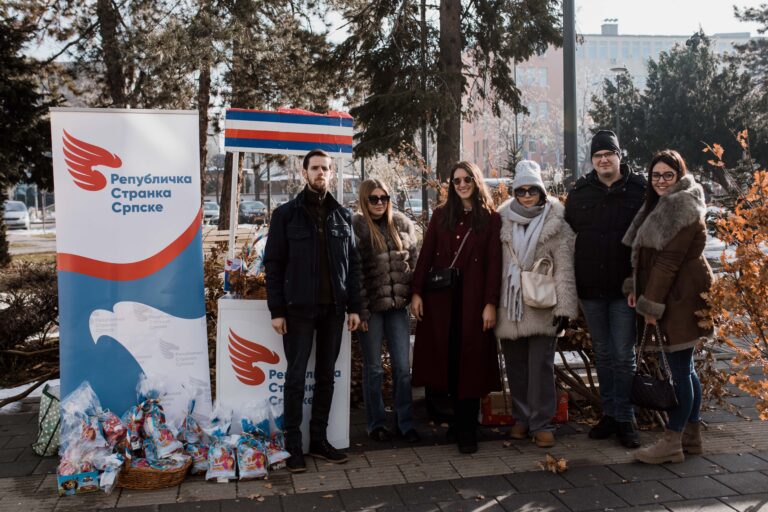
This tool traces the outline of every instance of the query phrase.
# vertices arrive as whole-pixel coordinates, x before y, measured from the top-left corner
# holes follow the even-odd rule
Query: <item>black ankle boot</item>
[[[592,439],[606,439],[608,438],[617,432],[616,420],[611,416],[603,415],[599,421],[589,432],[588,437]]]
[[[457,440],[457,445],[460,453],[465,454],[471,454],[477,452],[478,448],[476,433],[473,429],[472,431],[461,431],[457,432],[456,436]]]
[[[616,422],[618,441],[626,448],[632,449],[640,447],[639,437],[638,433],[634,430],[632,422]]]
[[[286,462],[286,467],[288,471],[294,473],[298,473],[306,471],[306,464],[304,458],[303,451],[301,446],[293,446],[295,447],[286,448],[290,455]]]

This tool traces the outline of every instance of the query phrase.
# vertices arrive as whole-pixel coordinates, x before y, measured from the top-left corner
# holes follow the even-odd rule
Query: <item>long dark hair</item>
[[[453,181],[456,171],[460,169],[468,173],[473,179],[475,185],[471,196],[472,210],[470,223],[473,230],[482,231],[489,221],[491,212],[495,211],[492,199],[485,185],[481,171],[476,164],[466,161],[457,162],[452,168],[449,177],[447,198],[441,207],[445,212],[442,218],[442,225],[452,232],[464,210],[463,203],[456,190]]]
[[[660,197],[653,188],[652,181],[652,170],[657,163],[662,162],[672,168],[675,172],[677,177],[676,182],[678,182],[681,178],[687,174],[687,166],[682,156],[677,151],[669,149],[665,149],[654,154],[647,171],[647,189],[645,203],[645,210],[646,214],[653,210],[658,202]]]

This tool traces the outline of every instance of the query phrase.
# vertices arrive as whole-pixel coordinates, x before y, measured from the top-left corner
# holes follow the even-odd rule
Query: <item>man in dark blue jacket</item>
[[[622,292],[623,281],[631,275],[631,250],[620,242],[644,201],[646,181],[642,176],[632,173],[626,164],[621,163],[621,153],[618,139],[612,131],[601,130],[594,135],[591,144],[592,171],[577,180],[567,199],[565,218],[577,235],[575,251],[575,275],[579,300],[591,335],[603,411],[601,421],[589,431],[589,438],[604,439],[616,434],[621,444],[628,448],[639,447],[639,438],[633,427],[634,413],[629,397],[635,366],[636,317],[634,309],[630,308]]]
[[[321,150],[312,150],[304,157],[302,175],[306,181],[305,189],[294,199],[277,208],[271,218],[264,259],[266,274],[268,302],[274,330],[282,336],[287,365],[284,387],[284,426],[287,450],[291,453],[286,465],[291,472],[306,471],[302,447],[301,425],[307,364],[316,333],[315,380],[310,427],[310,455],[335,463],[347,462],[347,457],[328,442],[326,433],[334,389],[334,372],[341,345],[345,310],[348,314],[348,329],[355,331],[360,324],[360,264],[352,233],[350,212],[339,204],[327,190],[333,171],[331,157]]]

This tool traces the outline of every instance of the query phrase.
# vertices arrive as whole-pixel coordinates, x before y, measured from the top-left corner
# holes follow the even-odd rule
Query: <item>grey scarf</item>
[[[530,270],[534,263],[535,250],[546,218],[551,206],[550,202],[546,201],[544,205],[527,208],[523,206],[514,199],[510,204],[511,213],[509,217],[512,221],[512,241],[508,248],[512,253],[506,275],[507,283],[507,291],[505,299],[508,319],[515,321],[521,321],[523,311],[521,274],[525,270]]]

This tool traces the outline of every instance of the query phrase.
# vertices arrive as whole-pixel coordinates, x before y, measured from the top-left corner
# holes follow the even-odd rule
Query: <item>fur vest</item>
[[[360,320],[367,321],[371,313],[403,308],[408,304],[411,292],[411,280],[417,257],[417,239],[414,225],[406,216],[399,212],[393,212],[392,219],[402,242],[403,250],[398,250],[386,229],[378,226],[385,238],[388,250],[380,251],[374,250],[368,225],[363,215],[358,213],[353,216],[352,225],[356,238],[357,248],[361,256],[362,280],[361,292],[363,304]]]
[[[706,238],[704,218],[706,207],[702,188],[689,173],[682,177],[665,195],[660,197],[655,208],[648,214],[643,207],[634,219],[623,240],[624,244],[632,248],[633,277],[625,281],[624,292],[636,294],[636,311],[641,315],[653,317],[657,320],[670,345],[669,350],[680,350],[694,346],[702,338],[711,334],[711,330],[699,327],[700,318],[696,312],[706,309],[707,305],[701,295],[710,289],[713,279],[712,272],[703,254]]]
[[[538,309],[523,305],[522,319],[518,322],[507,318],[507,309],[503,299],[506,295],[508,266],[512,260],[511,250],[512,228],[514,223],[509,206],[512,200],[505,202],[497,209],[502,219],[501,236],[503,259],[501,287],[501,301],[497,313],[496,335],[500,338],[513,340],[536,335],[551,336],[556,335],[556,328],[553,324],[553,319],[558,316],[574,318],[578,315],[578,301],[574,274],[573,255],[576,236],[564,218],[565,207],[555,198],[548,197],[551,207],[544,221],[539,239],[534,252],[534,261],[543,258],[547,258],[553,261],[556,286],[557,304],[551,309]]]

